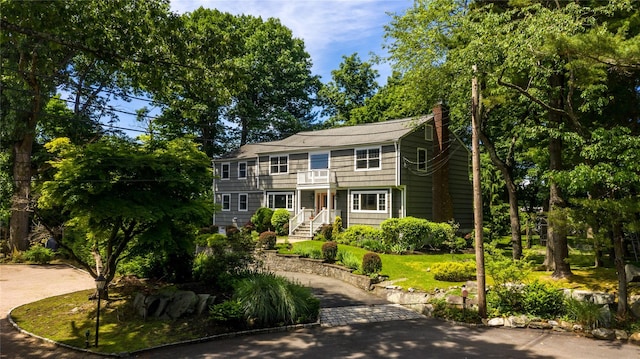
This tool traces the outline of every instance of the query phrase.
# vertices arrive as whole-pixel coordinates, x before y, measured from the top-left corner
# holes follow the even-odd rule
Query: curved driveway
[[[488,329],[470,328],[427,318],[409,320],[354,324],[327,328],[317,327],[277,333],[268,333],[217,340],[196,344],[168,347],[138,354],[139,358],[324,358],[513,358],[532,358],[536,359],[565,358],[569,359],[640,358],[640,347],[615,342],[599,341],[546,331],[522,329]],[[45,343],[19,333],[11,327],[6,318],[7,311],[14,306],[55,295],[93,287],[93,279],[85,273],[63,266],[0,265],[0,309],[3,315],[0,348],[0,358],[99,358],[99,356],[76,352]],[[312,286],[315,294],[320,296],[323,307],[329,306],[355,304],[377,305],[386,303],[339,281],[310,275],[286,274],[295,278],[302,284]]]

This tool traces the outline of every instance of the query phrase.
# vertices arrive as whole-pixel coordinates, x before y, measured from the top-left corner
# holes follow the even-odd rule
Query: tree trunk
[[[27,134],[20,140],[15,142],[13,148],[14,163],[13,164],[14,192],[12,198],[11,215],[9,224],[10,228],[10,237],[9,241],[12,252],[19,251],[23,251],[27,249],[30,226],[30,202],[31,198],[30,194],[31,174],[31,155],[34,138],[35,126],[32,128],[27,129]]]
[[[518,260],[522,258],[522,249],[521,226],[519,217],[519,213],[518,202],[515,184],[513,182],[512,178],[509,178],[509,182],[507,182],[507,187],[509,200],[510,210],[509,209],[510,217],[511,236],[512,246],[512,259]]]
[[[474,219],[475,241],[476,269],[476,275],[478,292],[477,296],[478,304],[478,313],[481,318],[487,318],[486,287],[483,236],[483,214],[482,209],[481,172],[479,138],[479,122],[481,118],[481,103],[480,99],[481,95],[479,89],[477,77],[474,75],[472,82],[472,167],[473,175]],[[474,64],[473,69],[474,73],[477,72],[477,68]]]
[[[493,164],[500,170],[507,190],[509,202],[510,225],[511,231],[512,253],[513,259],[518,260],[522,258],[522,248],[521,225],[519,215],[518,199],[516,186],[513,180],[512,171],[511,167],[506,162],[499,158],[493,142],[488,138],[484,132],[479,131],[478,134],[489,154]]]
[[[628,308],[628,304],[627,281],[625,269],[623,237],[622,228],[622,222],[615,222],[613,226],[613,238],[615,257],[614,261],[618,280],[618,296],[617,317],[622,320],[627,317]]]
[[[566,230],[566,225],[562,208],[566,206],[561,194],[560,188],[557,183],[552,180],[550,184],[549,214],[548,221],[548,239],[547,248],[551,247],[552,257],[552,261],[547,258],[548,261],[553,263],[553,272],[552,277],[558,279],[570,277],[572,274],[568,261],[568,244]],[[550,171],[562,170],[562,140],[558,138],[550,138],[549,146],[550,164]]]

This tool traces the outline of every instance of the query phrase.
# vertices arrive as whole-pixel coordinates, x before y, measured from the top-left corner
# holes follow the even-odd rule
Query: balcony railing
[[[325,169],[326,170],[313,170],[301,172],[298,172],[297,177],[297,185],[310,185],[329,184],[335,181],[335,173]]]

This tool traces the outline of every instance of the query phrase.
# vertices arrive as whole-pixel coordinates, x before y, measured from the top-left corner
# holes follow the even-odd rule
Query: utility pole
[[[473,183],[475,247],[476,261],[476,273],[478,292],[477,296],[478,302],[478,309],[479,315],[483,318],[487,317],[485,273],[483,241],[483,224],[482,199],[480,169],[479,136],[478,135],[481,112],[480,93],[477,76],[477,66],[473,64],[472,91],[472,161]]]

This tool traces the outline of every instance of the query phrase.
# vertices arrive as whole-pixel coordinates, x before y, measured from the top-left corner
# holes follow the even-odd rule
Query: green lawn
[[[23,329],[39,336],[51,339],[61,343],[81,348],[85,348],[85,332],[90,331],[90,349],[97,352],[110,353],[129,352],[169,343],[198,338],[215,334],[215,328],[209,327],[204,319],[190,318],[169,321],[152,318],[145,320],[132,312],[130,295],[124,295],[113,289],[109,301],[102,301],[98,348],[94,348],[96,317],[96,300],[86,300],[95,290],[86,290],[48,298],[16,308],[12,313],[13,320]]]
[[[409,254],[405,255],[387,254],[380,254],[382,261],[382,275],[388,276],[390,281],[406,289],[411,287],[431,293],[436,288],[445,288],[463,284],[460,282],[437,281],[429,270],[434,263],[452,261],[475,261],[475,254]],[[617,278],[615,269],[610,266],[599,268],[593,267],[593,256],[590,252],[574,249],[570,251],[570,262],[572,267],[573,277],[569,279],[557,280],[551,278],[551,272],[543,271],[532,271],[527,280],[536,279],[552,283],[564,288],[579,289],[607,292],[617,292]],[[305,241],[294,243],[291,250],[281,250],[282,253],[292,253],[298,248],[308,248],[320,250],[324,241]],[[536,264],[541,264],[544,258],[545,247],[537,245],[532,249],[535,254],[532,258]],[[361,258],[367,251],[361,248],[339,244],[339,250],[348,250]],[[496,240],[504,248],[504,254],[510,256],[510,249],[505,247],[509,238]],[[629,294],[640,294],[640,286],[633,285],[629,287]],[[491,285],[493,281],[487,272],[487,285]]]
[[[475,255],[471,254],[411,254],[407,255],[385,254],[380,254],[382,262],[382,268],[381,275],[386,276],[396,284],[406,289],[410,287],[426,291],[431,291],[436,288],[445,288],[462,284],[462,282],[448,282],[435,280],[434,275],[430,272],[430,268],[434,263],[452,261],[475,261]],[[297,248],[308,248],[320,250],[324,242],[320,241],[305,241],[293,243],[293,249],[289,251],[282,250],[281,253],[292,253]],[[368,251],[361,248],[340,244],[338,246],[339,250],[347,250],[353,253],[361,259]]]

